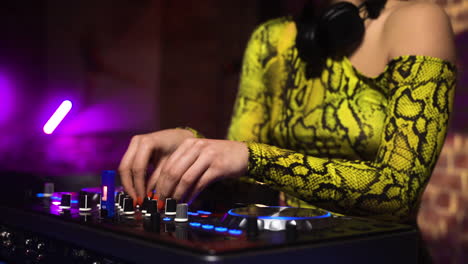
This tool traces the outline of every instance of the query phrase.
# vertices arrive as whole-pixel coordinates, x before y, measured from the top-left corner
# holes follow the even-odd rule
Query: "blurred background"
[[[180,126],[191,126],[210,138],[223,138],[226,133],[237,88],[242,56],[247,40],[256,25],[274,17],[297,14],[305,1],[270,0],[202,1],[137,0],[90,0],[70,1],[48,0],[3,1],[0,5],[0,152],[1,187],[13,182],[31,179],[23,175],[34,175],[32,182],[53,181],[62,189],[97,186],[100,180],[99,175],[102,170],[116,169],[132,135]],[[458,49],[459,80],[450,132],[441,157],[424,195],[418,222],[436,263],[466,263],[468,257],[468,0],[441,0],[436,2],[445,8],[452,21]],[[64,100],[70,100],[74,107],[52,134],[45,134],[42,127]]]

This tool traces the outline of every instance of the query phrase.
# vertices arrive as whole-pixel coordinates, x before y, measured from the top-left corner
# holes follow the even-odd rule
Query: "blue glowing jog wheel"
[[[320,209],[299,208],[274,206],[251,206],[232,209],[226,214],[223,220],[224,224],[231,228],[239,228],[244,229],[246,228],[248,219],[256,218],[258,227],[259,230],[281,231],[286,230],[288,225],[294,225],[299,230],[305,230],[309,231],[315,229],[322,229],[330,226],[333,222],[333,218],[330,212]]]

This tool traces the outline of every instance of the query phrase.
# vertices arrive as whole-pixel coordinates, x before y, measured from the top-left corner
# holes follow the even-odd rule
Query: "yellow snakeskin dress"
[[[286,193],[286,200],[290,205],[299,206],[312,205],[342,214],[365,216],[394,221],[414,220],[422,193],[430,177],[444,142],[456,83],[456,66],[439,58],[412,55],[397,57],[391,60],[383,72],[375,77],[368,77],[359,72],[346,57],[340,60],[329,59],[320,77],[308,79],[304,76],[304,63],[299,59],[294,44],[296,29],[291,18],[281,18],[264,23],[255,30],[248,44],[244,57],[240,86],[227,139],[247,142],[249,151],[248,177]]]

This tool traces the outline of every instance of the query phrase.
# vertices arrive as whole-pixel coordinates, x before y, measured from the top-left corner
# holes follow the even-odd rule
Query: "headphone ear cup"
[[[324,65],[325,64],[326,54],[322,47],[320,45],[318,41],[317,30],[317,24],[313,22],[297,24],[296,47],[298,51],[298,55],[300,59],[306,63],[305,74],[307,78],[315,77],[319,76]]]
[[[331,57],[338,57],[351,54],[360,44],[364,35],[365,29],[363,20],[360,16],[358,7],[348,2],[340,2],[329,7],[322,12],[320,16],[311,18],[309,13],[304,13],[296,22],[297,29],[296,42],[299,57],[306,62],[306,74],[308,78],[319,75],[325,65],[326,58]]]
[[[317,24],[314,22],[308,22],[310,23],[305,23],[298,25],[297,31],[298,31],[296,38],[296,47],[298,50],[299,56],[303,61],[310,62],[316,62],[320,56],[323,52],[322,49],[317,41]]]
[[[329,7],[321,16],[317,25],[317,33],[320,37],[320,42],[321,46],[325,47],[328,56],[342,56],[347,55],[356,49],[362,40],[365,31],[364,22],[360,16],[358,7],[348,2],[340,2]]]

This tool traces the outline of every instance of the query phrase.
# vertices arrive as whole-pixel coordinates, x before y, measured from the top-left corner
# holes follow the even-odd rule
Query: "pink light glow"
[[[103,201],[107,201],[107,186],[103,186],[103,193],[101,199]]]
[[[52,134],[53,132],[60,123],[72,108],[72,102],[68,100],[64,100],[54,113],[44,126],[43,129],[44,133],[48,134]]]
[[[13,106],[18,103],[13,101],[15,101],[15,99],[14,88],[11,82],[8,77],[4,74],[0,72],[0,93],[1,97],[0,110],[0,124],[9,121],[11,118],[13,113]]]

